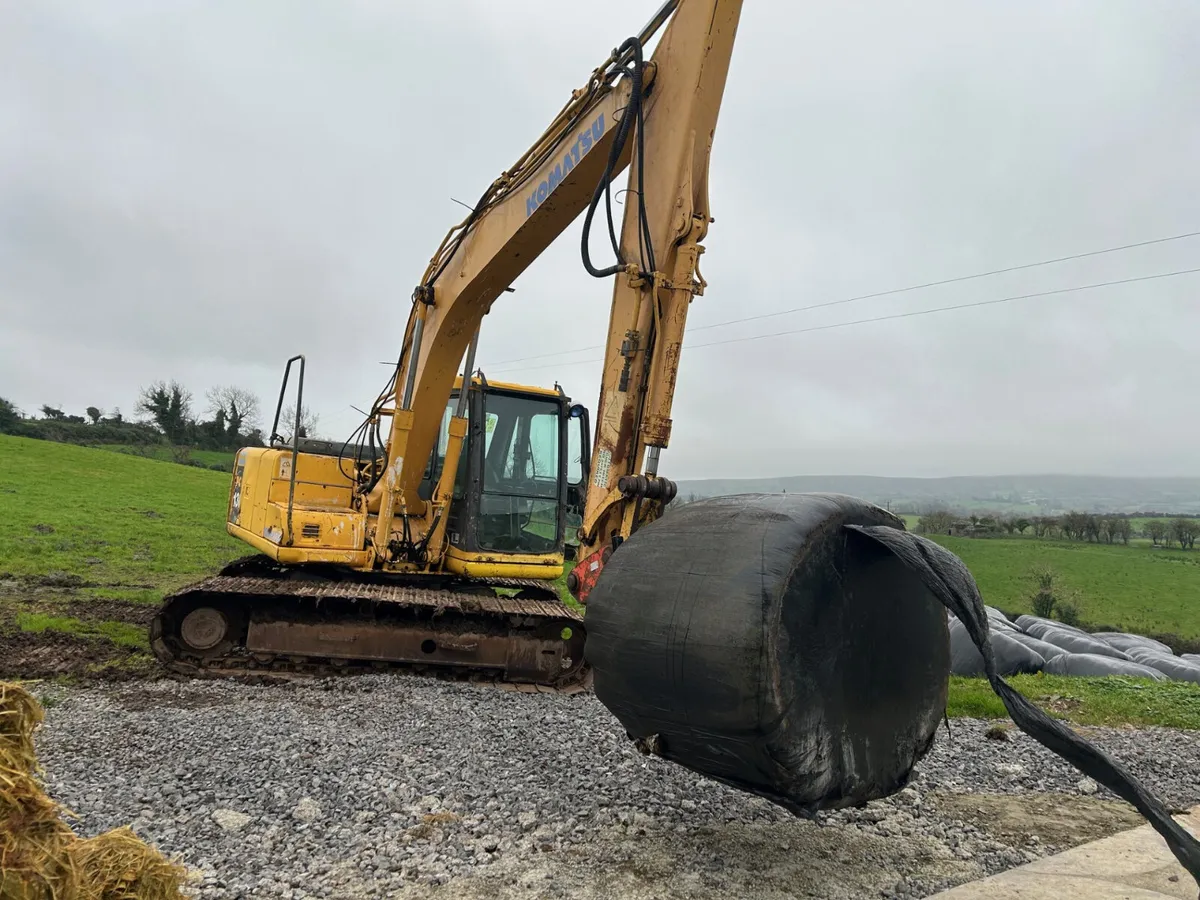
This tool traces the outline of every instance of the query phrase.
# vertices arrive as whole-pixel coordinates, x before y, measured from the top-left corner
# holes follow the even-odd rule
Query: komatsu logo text
[[[526,200],[526,213],[528,217],[540,206],[581,159],[603,136],[605,128],[604,114],[600,113],[591,125],[578,133],[575,140],[563,154],[561,160],[557,161],[546,179],[542,180],[530,193]]]

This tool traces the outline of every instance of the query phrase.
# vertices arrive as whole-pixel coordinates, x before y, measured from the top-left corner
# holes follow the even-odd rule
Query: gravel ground
[[[987,737],[988,723],[955,719],[919,768],[912,787],[863,809],[822,814],[818,823],[797,819],[779,808],[633,750],[615,720],[593,696],[524,695],[403,675],[376,675],[276,686],[164,681],[84,688],[47,688],[47,724],[38,737],[50,793],[80,815],[76,830],[87,835],[125,824],[196,871],[193,893],[199,897],[470,897],[551,898],[920,897],[1143,822],[1134,811],[1018,731],[1001,740]],[[1185,732],[1085,729],[1090,738],[1117,757],[1167,802],[1182,809],[1200,802],[1200,740]]]

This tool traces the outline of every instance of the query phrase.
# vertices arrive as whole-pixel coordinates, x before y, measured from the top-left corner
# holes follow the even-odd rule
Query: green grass
[[[176,462],[176,448],[165,444],[153,445],[114,445],[98,445],[98,448],[161,461]],[[223,451],[188,449],[187,454],[191,459],[202,464],[206,467],[221,466],[231,472],[235,455],[235,451]]]
[[[1097,678],[1038,675],[1016,675],[1005,680],[1023,695],[1055,717],[1083,725],[1111,725],[1160,726],[1187,729],[1200,729],[1200,684],[1117,677]],[[948,709],[949,716],[1007,720],[1008,713],[986,679],[951,676]]]
[[[21,612],[16,615],[16,624],[22,631],[38,634],[48,631],[52,631],[70,634],[85,638],[103,638],[125,648],[136,650],[149,650],[145,629],[124,622],[114,621],[85,622],[76,618]]]
[[[1036,568],[1046,566],[1056,573],[1056,586],[1076,595],[1083,622],[1146,634],[1176,634],[1189,639],[1200,637],[1200,551],[1160,550],[1141,545],[1126,546],[1024,538],[969,538],[938,535],[931,538],[960,557],[974,576],[986,603],[1014,613],[1032,613],[1031,598],[1035,592],[1029,573]]]
[[[104,598],[156,602],[163,594],[249,551],[246,546],[227,535],[222,525],[231,476],[222,473],[65,444],[0,435],[0,565],[0,573],[34,577],[68,573],[89,584],[81,593]]]

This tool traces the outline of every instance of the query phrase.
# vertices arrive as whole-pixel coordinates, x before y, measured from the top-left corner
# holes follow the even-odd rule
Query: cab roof
[[[546,388],[538,386],[533,386],[510,382],[487,379],[487,387],[536,396],[558,398],[562,396],[560,392],[553,388]],[[454,389],[461,389],[463,380],[461,374],[455,377],[454,384]],[[477,374],[472,379],[472,384],[482,386],[483,382]]]

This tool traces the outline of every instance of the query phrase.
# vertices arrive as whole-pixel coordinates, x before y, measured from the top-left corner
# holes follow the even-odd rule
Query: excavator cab
[[[467,437],[459,459],[447,524],[447,566],[476,568],[503,554],[563,557],[581,519],[588,474],[589,420],[587,408],[572,402],[561,390],[490,381],[475,375],[467,401]],[[437,442],[429,460],[418,493],[422,499],[429,500],[443,472],[451,422],[463,386],[460,376],[445,409]]]

